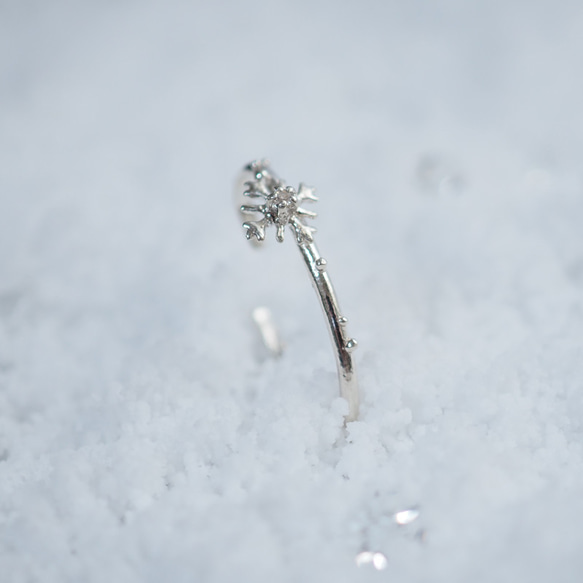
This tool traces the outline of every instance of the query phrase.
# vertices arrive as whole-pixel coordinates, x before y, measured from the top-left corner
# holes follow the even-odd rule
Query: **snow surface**
[[[380,582],[580,582],[583,576],[583,179],[583,5],[578,1],[299,2],[3,1],[0,6],[0,574],[1,582]],[[363,394],[362,418],[344,430],[330,341],[309,280],[292,241],[257,252],[247,244],[232,205],[231,188],[239,166],[265,155],[292,185],[302,180],[319,188],[318,241],[359,349],[356,354]],[[249,314],[259,304],[272,306],[288,348],[277,362],[264,356]],[[383,572],[354,562],[359,550],[384,552],[388,562]],[[407,527],[392,523],[391,514],[418,505],[421,516]]]

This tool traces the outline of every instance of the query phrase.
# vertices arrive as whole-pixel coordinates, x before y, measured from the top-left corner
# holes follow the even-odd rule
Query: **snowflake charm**
[[[289,224],[294,230],[298,244],[313,241],[313,233],[316,229],[303,223],[301,219],[314,218],[318,215],[299,206],[304,201],[314,202],[318,200],[314,193],[314,189],[303,184],[299,185],[297,192],[293,187],[284,185],[282,181],[274,175],[266,161],[256,161],[248,165],[247,170],[253,173],[254,179],[245,183],[247,190],[242,194],[251,198],[264,198],[263,204],[249,205],[241,205],[241,212],[259,216],[260,218],[243,223],[247,239],[254,237],[259,241],[263,241],[265,237],[265,228],[270,225],[276,225],[276,240],[283,243],[285,227]]]

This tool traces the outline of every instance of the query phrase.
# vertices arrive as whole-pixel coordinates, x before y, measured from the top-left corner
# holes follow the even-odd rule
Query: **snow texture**
[[[583,119],[583,5],[579,2],[485,1],[236,2],[3,0],[0,5],[0,576],[2,583],[398,581],[402,583],[577,582],[583,577]],[[301,180],[318,188],[317,239],[359,350],[355,353],[363,391],[362,419],[342,429],[343,412],[329,338],[304,266],[291,239],[256,252],[246,241],[230,193],[239,167],[262,155],[295,187]],[[288,347],[281,360],[270,359],[263,352],[249,312],[262,303],[272,308]],[[385,571],[354,563],[360,550],[380,551],[388,557]],[[409,526],[396,526],[390,515],[418,505],[420,517]]]

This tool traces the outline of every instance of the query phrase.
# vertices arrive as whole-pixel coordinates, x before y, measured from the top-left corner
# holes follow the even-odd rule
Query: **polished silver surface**
[[[348,403],[349,411],[345,418],[347,422],[357,420],[359,411],[359,396],[357,379],[351,354],[357,346],[356,340],[346,335],[347,319],[341,313],[336,296],[327,272],[327,262],[320,254],[315,244],[313,235],[316,229],[307,224],[305,220],[315,218],[317,214],[300,205],[318,201],[313,188],[302,183],[297,190],[288,185],[275,174],[266,160],[257,160],[245,166],[238,182],[236,195],[245,204],[240,204],[239,210],[246,219],[243,225],[248,240],[257,245],[264,241],[268,226],[275,226],[276,241],[283,242],[286,227],[290,228],[312,280],[326,318],[333,343],[339,378],[340,394]]]
[[[257,306],[252,313],[252,317],[260,333],[264,345],[270,354],[275,357],[279,357],[283,352],[284,346],[281,340],[270,309],[264,306]]]

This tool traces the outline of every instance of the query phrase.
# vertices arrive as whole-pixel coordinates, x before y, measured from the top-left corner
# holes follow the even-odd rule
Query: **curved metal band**
[[[339,379],[340,395],[348,402],[349,410],[345,418],[346,422],[357,420],[359,412],[359,392],[353,359],[351,353],[357,346],[356,340],[346,336],[345,330],[347,319],[341,315],[339,305],[331,282],[327,272],[327,264],[324,258],[320,255],[311,235],[311,229],[301,223],[290,221],[289,225],[310,274],[327,322],[333,344]],[[266,161],[251,162],[245,167],[238,182],[236,195],[240,201],[245,186],[256,177],[268,178],[272,184],[278,184],[278,188],[290,190],[273,172]],[[243,224],[247,229],[247,238],[257,244],[263,240],[264,232],[257,233],[253,222]],[[275,224],[282,230],[280,225],[272,215],[267,214],[267,220],[263,218],[259,226],[262,230],[266,225]],[[240,210],[245,213],[249,212],[249,205],[241,205]],[[265,205],[256,207],[266,214]],[[309,196],[304,196],[310,200],[317,200],[311,194],[312,188]],[[299,191],[301,197],[302,189],[308,188],[301,185]],[[264,194],[269,200],[275,195]],[[280,235],[278,229],[278,241],[283,239]]]
[[[345,421],[353,421],[357,419],[359,411],[359,404],[358,385],[351,351],[355,349],[357,345],[355,339],[347,339],[345,334],[346,318],[341,315],[337,299],[329,277],[326,271],[326,263],[320,255],[314,243],[297,244],[308,268],[326,318],[334,347],[339,379],[340,395],[348,401],[349,411]]]

